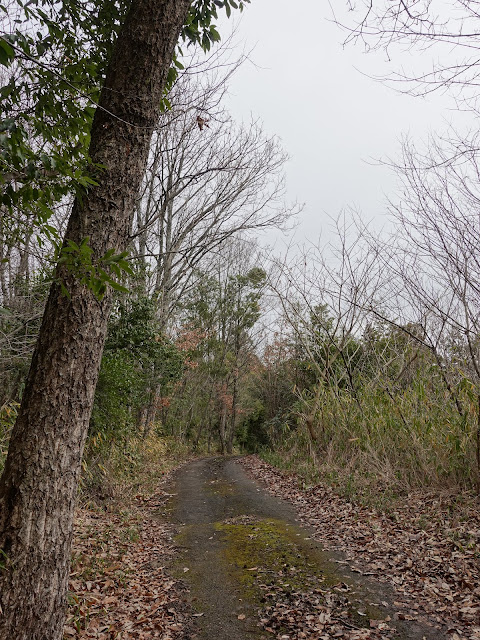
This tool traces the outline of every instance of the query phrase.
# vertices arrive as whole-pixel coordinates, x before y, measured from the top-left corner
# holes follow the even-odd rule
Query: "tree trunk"
[[[56,278],[65,281],[70,297],[63,296],[57,282],[51,289],[17,421],[12,434],[5,470],[0,481],[0,640],[58,640],[62,639],[75,502],[81,462],[106,331],[110,303],[108,294],[100,301],[73,276],[60,267]],[[146,163],[151,135],[159,114],[159,107],[175,45],[189,8],[190,0],[134,0],[118,39],[106,79],[92,127],[90,153],[92,161],[106,167],[98,172],[99,184],[75,202],[65,237],[78,243],[87,236],[96,260],[111,248],[121,252],[126,247],[136,198]]]
[[[226,455],[226,434],[227,412],[227,406],[224,400],[223,404],[221,417],[219,423],[219,437],[220,451],[222,455]]]
[[[145,409],[145,419],[142,436],[145,439],[150,435],[152,428],[156,421],[158,409],[158,404],[161,397],[161,385],[156,384],[154,383],[150,391],[149,397],[148,404]]]
[[[207,453],[210,454],[211,452],[211,443],[213,434],[212,425],[212,419],[210,415],[209,422],[209,427],[207,445]]]
[[[226,445],[227,454],[233,454],[233,443],[235,435],[236,427],[237,400],[238,371],[238,364],[234,371],[233,387],[232,398],[232,407],[231,416]]]

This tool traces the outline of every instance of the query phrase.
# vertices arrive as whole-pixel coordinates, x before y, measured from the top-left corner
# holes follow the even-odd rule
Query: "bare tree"
[[[368,311],[378,294],[382,276],[375,251],[371,250],[345,221],[345,217],[340,217],[337,223],[339,246],[313,246],[300,252],[294,260],[285,258],[277,262],[275,277],[270,280],[270,285],[278,297],[286,321],[293,331],[295,343],[299,353],[303,352],[314,372],[314,380],[308,391],[304,392],[300,384],[297,389],[299,400],[303,407],[298,417],[307,429],[311,443],[311,454],[315,459],[318,436],[317,431],[318,422],[323,423],[322,415],[328,402],[325,390],[328,386],[335,393],[338,388],[347,385],[361,411],[361,403],[357,390],[354,373],[359,361],[360,345],[357,339],[368,325]]]
[[[479,153],[475,146],[461,142],[453,142],[448,146],[433,143],[427,153],[420,154],[411,143],[404,143],[402,162],[397,164],[396,169],[403,182],[402,199],[391,207],[399,223],[402,235],[396,246],[385,252],[391,268],[399,275],[403,284],[402,293],[406,305],[424,317],[425,337],[443,373],[445,383],[455,401],[459,413],[463,415],[464,409],[454,389],[455,385],[467,380],[477,398],[477,419],[476,442],[477,472],[480,476],[480,262],[478,251],[480,244],[480,208]]]
[[[299,210],[298,206],[286,207],[283,168],[287,158],[276,139],[265,135],[259,122],[237,125],[222,104],[231,74],[235,72],[242,60],[230,63],[221,58],[209,62],[207,69],[195,67],[185,72],[168,97],[173,107],[162,115],[155,133],[141,199],[138,204],[134,232],[134,252],[147,276],[147,290],[158,299],[160,320],[166,327],[176,305],[191,285],[194,272],[206,255],[216,249],[235,234],[271,228],[283,228]]]
[[[391,82],[408,82],[408,90],[417,95],[423,95],[438,90],[449,89],[462,103],[476,109],[478,98],[480,67],[479,55],[480,45],[480,3],[476,0],[452,0],[445,2],[434,0],[399,0],[392,2],[385,0],[348,0],[347,5],[350,15],[334,17],[347,33],[345,43],[362,43],[366,49],[383,49],[389,58],[407,48],[422,53],[421,69],[405,70],[403,64],[401,70],[385,77]]]

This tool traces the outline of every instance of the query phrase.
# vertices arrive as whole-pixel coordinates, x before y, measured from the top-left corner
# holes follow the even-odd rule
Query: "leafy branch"
[[[115,249],[109,249],[96,263],[93,258],[93,251],[89,244],[89,238],[85,237],[79,245],[72,240],[68,240],[64,246],[60,248],[57,263],[64,266],[68,272],[73,274],[99,299],[103,298],[109,286],[118,291],[129,292],[120,282],[125,275],[135,275],[127,258],[128,252],[115,253]],[[64,281],[60,277],[59,282],[63,294],[69,297],[69,293]]]

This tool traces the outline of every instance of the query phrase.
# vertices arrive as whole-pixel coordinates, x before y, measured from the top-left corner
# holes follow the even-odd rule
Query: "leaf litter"
[[[272,493],[294,504],[301,520],[315,531],[314,537],[330,550],[342,552],[351,570],[391,584],[397,593],[397,617],[404,620],[430,620],[448,630],[438,636],[454,640],[480,640],[480,594],[479,565],[480,513],[477,502],[467,501],[457,509],[455,495],[415,492],[386,513],[347,501],[323,484],[303,490],[297,476],[279,471],[253,455],[240,461],[246,470]],[[186,640],[191,637],[191,624],[196,615],[186,603],[187,596],[184,584],[172,579],[167,569],[174,555],[173,528],[159,521],[156,515],[158,503],[169,496],[161,490],[150,500],[137,495],[137,505],[124,513],[113,513],[95,508],[78,510],[76,526],[65,640],[76,639],[120,640],[133,639]],[[263,593],[259,624],[264,634],[279,640],[326,640],[332,638],[347,640],[377,640],[397,637],[389,618],[373,619],[361,609],[352,617],[350,587],[343,582],[329,587],[313,582],[308,588],[294,589],[289,579],[296,567],[285,567],[285,573],[272,580],[259,563],[246,567]]]
[[[480,514],[478,500],[463,501],[459,507],[456,495],[418,491],[395,503],[392,510],[386,513],[351,502],[335,493],[333,489],[322,484],[306,489],[301,488],[298,476],[280,471],[255,456],[247,456],[238,462],[271,493],[292,503],[296,509],[300,520],[315,531],[314,537],[327,549],[341,552],[352,571],[389,583],[395,589],[398,620],[428,621],[446,629],[446,636],[439,632],[439,637],[446,637],[450,640],[480,640]],[[342,638],[352,640],[392,637],[388,622],[375,620],[366,621],[372,628],[350,628],[341,611],[341,602],[330,601],[313,590],[306,593],[290,593],[283,599],[276,592],[262,619],[263,628],[282,640]]]
[[[386,615],[382,618],[380,609],[360,605],[354,590],[344,582],[333,583],[331,575],[324,574],[324,567],[318,565],[314,556],[305,553],[295,540],[295,534],[282,521],[259,519],[255,517],[243,515],[226,520],[216,528],[223,532],[226,545],[225,554],[230,561],[231,569],[255,602],[264,604],[258,611],[259,627],[279,640],[327,640],[331,638],[342,638],[346,640],[384,640],[396,638],[396,628],[389,624],[390,618]],[[248,560],[255,560],[255,566],[251,567],[247,564]],[[237,619],[246,619],[243,614]]]
[[[160,492],[148,499],[138,495],[130,511],[122,513],[110,512],[94,508],[81,508],[77,510],[71,572],[69,586],[67,622],[64,629],[64,639],[131,640],[176,640],[187,637],[191,613],[186,603],[185,588],[180,582],[172,579],[166,568],[175,550],[172,540],[173,534],[172,528],[159,521],[155,514],[159,500],[169,496]]]

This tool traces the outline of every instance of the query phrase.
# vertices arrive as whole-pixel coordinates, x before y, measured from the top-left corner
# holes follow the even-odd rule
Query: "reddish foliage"
[[[199,329],[187,326],[182,328],[175,342],[176,345],[179,350],[185,352],[194,351],[198,346],[207,336],[206,332]]]

